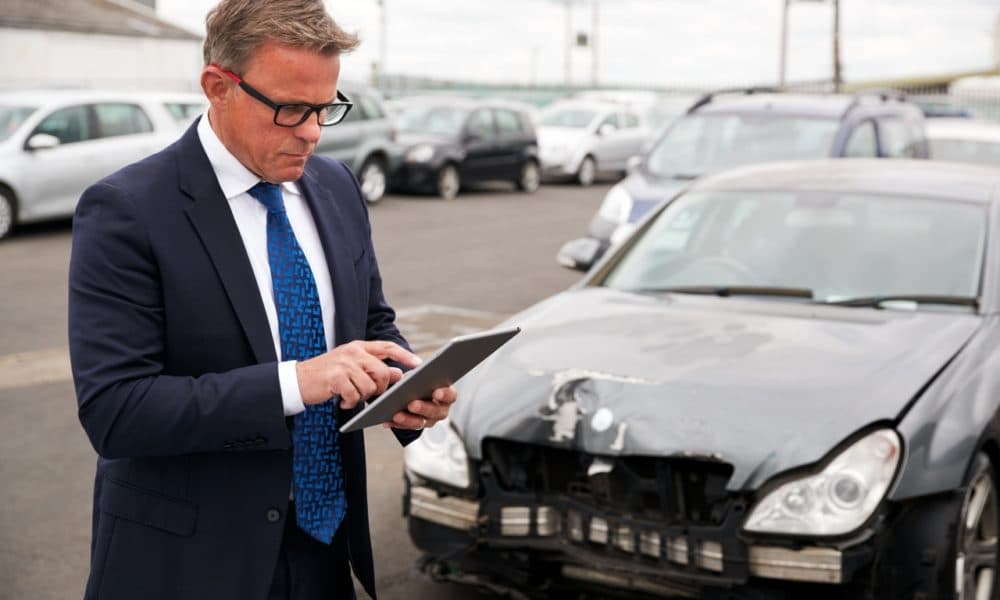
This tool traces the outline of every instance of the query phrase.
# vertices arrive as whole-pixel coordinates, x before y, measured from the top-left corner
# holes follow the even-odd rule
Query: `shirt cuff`
[[[284,416],[292,416],[303,412],[305,408],[298,382],[296,367],[297,361],[285,361],[278,364],[278,368],[279,384],[282,397]]]

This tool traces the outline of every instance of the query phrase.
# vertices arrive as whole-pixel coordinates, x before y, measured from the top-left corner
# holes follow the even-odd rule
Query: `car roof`
[[[546,106],[543,110],[567,109],[588,110],[599,111],[620,110],[628,105],[611,100],[597,99],[571,99],[557,100]]]
[[[704,98],[694,105],[694,113],[773,112],[810,117],[842,119],[853,107],[880,105],[896,106],[903,110],[911,109],[918,111],[916,107],[900,102],[894,98],[876,94],[849,95],[845,94],[826,94],[746,92],[742,93],[721,93]]]
[[[927,137],[932,140],[937,139],[950,139],[991,142],[1000,142],[1000,123],[981,119],[959,118],[936,118],[927,120],[925,124]]]
[[[939,161],[898,159],[826,159],[820,160],[757,164],[727,171],[698,180],[690,189],[700,191],[825,191],[846,193],[850,192],[946,198],[972,202],[989,203],[1000,188],[1000,170],[992,167]]]

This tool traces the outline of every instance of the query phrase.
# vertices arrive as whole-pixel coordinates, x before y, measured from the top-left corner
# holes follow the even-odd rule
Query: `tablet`
[[[390,421],[395,413],[406,408],[407,404],[414,399],[428,398],[434,389],[451,385],[521,331],[519,326],[456,337],[451,340],[431,357],[407,373],[397,382],[376,398],[340,428],[342,434]]]

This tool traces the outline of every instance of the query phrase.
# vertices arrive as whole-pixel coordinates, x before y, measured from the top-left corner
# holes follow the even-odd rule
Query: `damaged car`
[[[725,598],[996,599],[1000,384],[1000,240],[994,235],[1000,220],[1000,172],[982,167],[942,163],[845,159],[747,167],[694,182],[646,216],[631,237],[601,260],[578,284],[510,318],[523,332],[463,379],[450,417],[405,449],[405,512],[423,571],[436,580],[466,583],[517,597],[567,597],[566,593],[634,597]]]

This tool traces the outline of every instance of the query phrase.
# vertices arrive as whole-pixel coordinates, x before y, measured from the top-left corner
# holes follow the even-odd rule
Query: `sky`
[[[777,83],[779,69],[779,42],[783,0],[599,0],[597,83],[609,86],[715,86]],[[509,84],[556,84],[565,83],[566,0],[385,0],[385,65],[388,73]],[[1000,0],[841,0],[842,70],[846,81],[863,81],[991,68],[997,60],[994,38],[1000,14]],[[789,82],[831,79],[833,14],[831,2],[794,0],[789,8],[788,47],[786,78]],[[342,60],[342,75],[352,79],[367,79],[380,57],[381,35],[379,0],[325,0],[330,13],[341,26],[360,35],[362,46]],[[217,0],[158,0],[158,13],[165,19],[204,35],[204,16]],[[592,51],[588,48],[575,48],[571,54],[570,82],[585,85],[592,82]],[[570,0],[572,32],[591,33],[593,0]]]

